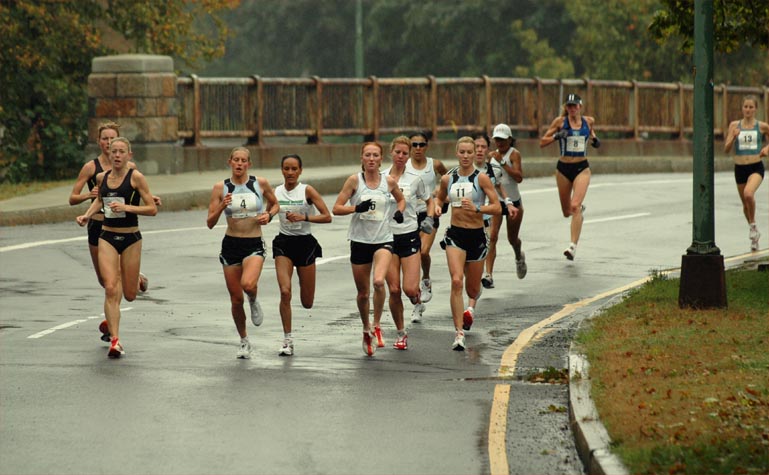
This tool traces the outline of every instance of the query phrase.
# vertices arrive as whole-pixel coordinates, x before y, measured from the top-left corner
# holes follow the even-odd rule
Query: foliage
[[[235,6],[237,2],[222,0],[175,0],[147,2],[143,0],[108,1],[94,0],[64,1],[12,0],[0,2],[0,92],[0,181],[20,182],[35,179],[56,179],[74,175],[83,161],[82,153],[87,141],[88,104],[86,87],[92,59],[96,56],[114,53],[118,47],[131,52],[148,52],[173,55],[179,60],[193,64],[202,59],[208,60],[222,53],[221,38],[226,32],[216,14],[222,8]],[[106,39],[116,32],[125,33],[124,38],[108,44]],[[218,28],[212,37],[202,36],[208,32],[205,26]]]
[[[716,51],[731,52],[737,50],[740,46],[745,45],[761,49],[765,52],[769,45],[769,4],[764,0],[713,0],[714,30],[714,43]],[[694,32],[694,0],[660,0],[664,7],[655,14],[649,30],[658,38],[668,38],[672,36],[679,36],[683,38],[685,48],[690,52],[693,46]]]

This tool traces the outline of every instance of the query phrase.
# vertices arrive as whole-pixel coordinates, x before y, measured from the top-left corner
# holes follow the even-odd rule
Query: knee
[[[744,202],[747,203],[751,203],[755,202],[755,191],[746,189],[743,193]]]
[[[382,291],[384,290],[385,282],[384,278],[375,278],[373,282],[373,286],[376,292],[377,291]]]
[[[409,299],[409,300],[413,302],[421,292],[418,285],[414,285],[413,287],[407,288],[404,289],[404,292]]]
[[[451,286],[452,293],[457,291],[461,292],[463,285],[463,280],[460,278],[456,278],[452,277]]]
[[[281,301],[286,302],[291,300],[292,296],[292,292],[290,287],[286,287],[288,288],[281,288],[280,291],[280,297]]]
[[[121,289],[120,288],[119,281],[111,281],[113,282],[104,281],[103,285],[105,290],[105,294],[106,298],[111,300],[114,299],[119,298]]]
[[[576,216],[581,214],[581,203],[577,202],[572,202],[569,211],[571,216]]]
[[[257,285],[256,281],[247,281],[243,280],[245,281],[241,281],[241,286],[243,290],[244,291],[249,294],[255,294],[257,291]]]
[[[357,293],[356,300],[359,302],[363,302],[368,301],[368,300],[370,296],[368,291],[364,291],[360,291]]]
[[[136,290],[126,290],[124,294],[124,297],[126,301],[131,302],[135,300],[137,295],[137,294]]]
[[[234,306],[238,306],[242,307],[244,303],[244,298],[242,294],[242,293],[239,295],[230,295],[231,304]]]
[[[392,285],[388,285],[388,290],[391,297],[397,296],[400,297],[402,290],[401,286],[398,284],[394,284]]]

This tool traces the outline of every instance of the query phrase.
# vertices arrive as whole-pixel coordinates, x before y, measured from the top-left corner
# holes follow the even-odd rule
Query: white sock
[[[249,339],[246,335],[246,337],[241,337],[240,342],[241,340],[241,344],[249,343]]]
[[[293,339],[292,334],[291,332],[287,333],[284,333],[284,338],[287,339]]]

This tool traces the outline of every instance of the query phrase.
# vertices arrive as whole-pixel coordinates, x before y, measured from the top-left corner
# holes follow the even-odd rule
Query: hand
[[[162,206],[162,201],[160,197],[158,196],[153,195],[152,197],[155,205],[158,206]]]
[[[370,199],[363,201],[356,205],[355,208],[355,212],[358,213],[363,213],[369,211],[372,203],[372,202],[373,201]]]
[[[76,217],[76,221],[78,224],[78,225],[82,227],[83,226],[89,221],[89,217],[85,215],[81,215],[81,216]]]
[[[599,148],[601,144],[600,140],[596,137],[593,137],[592,141],[591,142],[591,146],[595,148]]]
[[[568,131],[567,131],[563,129],[553,135],[553,138],[556,139],[565,139],[568,135]]]
[[[404,220],[404,218],[403,214],[400,210],[396,210],[393,216],[393,219],[397,222],[395,223],[402,224]]]
[[[434,230],[434,220],[432,217],[428,216],[426,217],[425,217],[420,226],[420,231],[421,231],[426,234],[432,234]]]

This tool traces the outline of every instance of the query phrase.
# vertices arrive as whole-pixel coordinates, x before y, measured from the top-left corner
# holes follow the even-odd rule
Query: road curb
[[[571,344],[568,357],[569,363],[569,414],[570,424],[578,453],[587,473],[591,475],[629,475],[630,473],[618,457],[610,451],[611,440],[607,431],[600,419],[593,401],[590,396],[591,382],[589,374],[589,362],[576,343]]]

